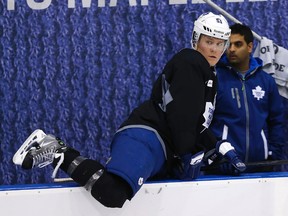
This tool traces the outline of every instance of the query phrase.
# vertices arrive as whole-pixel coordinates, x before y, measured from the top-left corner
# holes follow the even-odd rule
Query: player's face
[[[211,36],[201,35],[199,41],[198,41],[196,50],[200,52],[206,59],[209,62],[210,66],[214,66],[219,60],[224,51],[226,42],[225,40],[212,37]]]
[[[240,71],[244,71],[249,69],[249,63],[250,55],[252,51],[253,47],[253,43],[252,42],[248,44],[246,42],[243,35],[237,34],[231,34],[230,39],[230,44],[228,49],[227,50],[227,57],[231,65]]]

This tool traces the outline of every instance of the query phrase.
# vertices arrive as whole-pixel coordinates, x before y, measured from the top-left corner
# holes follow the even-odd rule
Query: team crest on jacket
[[[254,89],[252,89],[252,93],[254,97],[258,100],[263,99],[264,95],[265,95],[265,91],[263,90],[262,89],[260,86],[258,86]]]

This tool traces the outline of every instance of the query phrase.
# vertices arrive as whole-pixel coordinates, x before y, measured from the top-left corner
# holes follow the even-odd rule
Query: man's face
[[[197,44],[196,50],[200,52],[206,59],[209,62],[210,66],[214,66],[219,60],[224,51],[226,42],[225,40],[212,37],[211,36],[201,35],[201,36]]]
[[[227,57],[231,65],[236,67],[239,70],[248,70],[249,68],[249,61],[250,55],[252,51],[253,47],[253,43],[251,41],[248,45],[245,41],[243,36],[239,34],[231,34],[230,39],[230,44],[228,49],[227,50]]]

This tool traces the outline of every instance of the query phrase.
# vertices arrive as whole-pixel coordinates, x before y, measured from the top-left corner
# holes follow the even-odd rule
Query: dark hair
[[[239,34],[245,37],[244,38],[244,39],[247,44],[248,44],[254,40],[253,34],[251,30],[248,26],[241,24],[238,23],[234,24],[230,26],[231,32],[231,34]]]

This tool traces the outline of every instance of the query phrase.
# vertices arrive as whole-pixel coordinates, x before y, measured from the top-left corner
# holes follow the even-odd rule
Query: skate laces
[[[60,157],[59,161],[57,163],[56,167],[55,167],[51,177],[52,177],[53,180],[55,178],[58,171],[60,167],[64,160],[64,153],[56,153],[55,155],[55,159],[56,158]]]
[[[53,163],[54,159],[60,157],[59,161],[58,161],[56,166],[54,169],[51,177],[54,179],[55,178],[58,171],[60,167],[64,160],[64,153],[56,153],[55,151],[56,147],[52,147],[54,148],[50,148],[38,154],[33,157],[33,167],[36,166],[39,168],[42,168],[52,163]]]
[[[33,157],[33,167],[36,166],[39,168],[42,168],[52,163],[54,159],[55,151],[55,147],[52,148],[44,150],[46,151],[41,152],[34,156]]]

